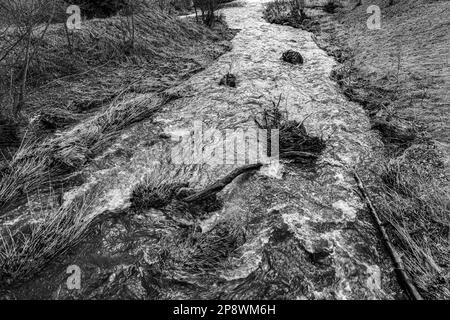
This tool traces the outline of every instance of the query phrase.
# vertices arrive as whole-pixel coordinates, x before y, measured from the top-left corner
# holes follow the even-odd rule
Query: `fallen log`
[[[355,169],[354,176],[356,181],[359,189],[368,206],[370,212],[381,235],[382,240],[393,262],[395,271],[400,285],[407,293],[413,300],[424,300],[420,294],[412,281],[405,271],[403,262],[400,256],[392,244],[386,231],[380,219],[378,214],[373,205],[367,193],[363,183]]]
[[[281,152],[280,154],[280,158],[287,158],[285,159],[294,158],[298,158],[313,159],[317,159],[318,157],[318,155],[310,152],[297,151],[293,150],[295,151],[289,151]]]
[[[207,187],[203,190],[199,192],[187,197],[182,200],[188,202],[194,202],[203,200],[217,193],[223,189],[237,177],[242,174],[250,171],[259,169],[263,165],[260,163],[252,164],[243,166],[235,169],[224,177]]]

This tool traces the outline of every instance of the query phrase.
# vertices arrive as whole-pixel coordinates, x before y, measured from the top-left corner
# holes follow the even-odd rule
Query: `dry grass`
[[[448,40],[445,11],[449,11],[448,2],[426,2],[418,0],[407,2],[398,2],[390,7],[380,0],[372,3],[380,6],[382,11],[382,30],[368,30],[365,24],[366,6],[360,6],[351,11],[336,15],[332,22],[332,32],[317,33],[318,44],[344,64],[332,74],[349,98],[359,103],[366,109],[375,129],[379,132],[386,146],[386,155],[389,160],[378,172],[381,181],[374,192],[376,196],[375,205],[390,226],[390,232],[397,250],[402,253],[406,268],[422,295],[428,299],[446,299],[450,298],[449,285],[449,227],[450,219],[448,189],[449,178],[446,174],[445,161],[448,157],[448,147],[437,152],[436,145],[430,138],[446,143],[450,133],[448,123],[444,123],[443,116],[448,111],[446,95],[449,69],[444,47]]]
[[[135,73],[137,65],[141,70],[138,76],[143,74],[143,70],[152,70],[157,65],[175,69],[184,69],[195,56],[193,50],[200,44],[218,39],[214,33],[206,28],[176,18],[155,10],[145,9],[134,17],[134,30],[130,25],[128,17],[119,16],[107,19],[95,19],[82,23],[82,29],[67,33],[62,24],[53,24],[48,27],[45,36],[41,38],[42,31],[37,27],[32,36],[35,53],[30,60],[27,91],[30,96],[26,106],[33,110],[48,106],[64,106],[76,109],[89,109],[89,106],[80,107],[93,101],[106,101],[138,78]],[[13,103],[9,88],[16,86],[13,73],[22,55],[24,43],[20,41],[0,64],[2,89],[8,90],[0,92],[5,110],[8,104]],[[10,31],[0,41],[0,45],[9,43],[18,36]],[[40,94],[44,89],[46,94]]]
[[[150,174],[145,176],[141,182],[134,188],[131,199],[132,207],[137,210],[143,210],[151,208],[155,208],[159,209],[164,207],[170,203],[172,199],[176,198],[178,192],[182,188],[188,187],[189,175],[189,171],[188,166],[172,166],[170,167],[165,167],[161,170],[155,170]]]
[[[307,119],[307,117],[301,122],[288,119],[287,113],[280,110],[280,104],[283,97],[280,95],[278,102],[272,102],[272,107],[264,109],[259,119],[254,119],[259,128],[268,130],[268,145],[267,149],[271,151],[271,137],[270,130],[275,129],[279,130],[279,153],[280,157],[295,160],[293,161],[312,164],[323,150],[326,146],[326,141],[321,137],[316,137],[309,135],[304,124]]]
[[[448,149],[450,129],[447,119],[449,110],[448,97],[450,73],[447,51],[449,40],[447,17],[450,10],[449,3],[444,1],[431,1],[417,0],[406,2],[397,0],[392,6],[382,0],[371,1],[370,5],[377,5],[382,9],[381,30],[369,30],[366,25],[368,15],[366,11],[369,4],[357,6],[352,10],[341,10],[337,13],[327,17],[298,22],[273,20],[274,23],[286,23],[295,27],[304,28],[314,32],[319,45],[343,64],[335,70],[333,76],[341,85],[346,95],[351,99],[361,104],[372,116],[381,111],[385,114],[394,109],[396,117],[407,122],[414,122],[427,129],[434,139],[440,141]],[[276,1],[267,5],[274,10],[274,16],[289,17],[292,10],[289,1]],[[270,14],[266,13],[266,18],[270,20]],[[317,27],[311,28],[315,23]]]
[[[0,215],[6,214],[18,204],[29,197],[40,203],[45,201],[33,195],[46,184],[67,176],[84,165],[114,139],[117,134],[134,123],[148,118],[173,97],[161,92],[197,71],[228,49],[225,45],[214,43],[231,37],[222,24],[214,31],[188,21],[184,21],[155,10],[143,10],[134,17],[134,36],[132,36],[128,18],[119,16],[104,20],[97,19],[83,23],[81,30],[67,35],[62,24],[53,24],[49,26],[45,37],[40,38],[39,27],[32,35],[32,42],[39,54],[35,54],[30,61],[29,77],[27,81],[27,97],[22,121],[28,126],[28,132],[19,148],[0,170]],[[60,207],[43,207],[42,211],[28,213],[35,221],[18,229],[3,227],[0,234],[0,282],[7,284],[15,284],[31,277],[54,259],[77,245],[95,221],[93,217],[88,215],[93,199],[79,199]],[[20,59],[24,43],[19,43],[0,64],[1,82],[11,86],[10,80],[3,71],[11,71],[10,66]],[[11,90],[1,92],[0,104],[4,107],[12,103]],[[52,135],[41,137],[34,128],[54,130],[64,128]],[[8,31],[0,34],[7,43],[16,36]],[[97,114],[84,115],[96,107]],[[83,118],[83,123],[73,125]]]
[[[449,110],[448,97],[450,73],[447,50],[447,44],[450,40],[448,32],[448,14],[450,10],[450,3],[443,1],[431,1],[416,0],[408,2],[397,1],[389,7],[385,1],[374,1],[370,4],[379,5],[382,13],[381,30],[369,30],[365,24],[367,16],[367,5],[358,6],[353,11],[334,15],[333,30],[330,34],[324,32],[318,36],[328,43],[325,49],[332,53],[344,52],[346,64],[354,67],[352,93],[357,99],[364,100],[377,110],[388,108],[395,109],[397,116],[408,121],[415,121],[425,126],[435,140],[448,144],[450,129],[447,119]],[[350,54],[345,52],[349,48],[354,48]]]
[[[447,121],[449,108],[447,99],[449,72],[445,46],[449,41],[447,17],[450,9],[448,2],[415,0],[410,2],[396,1],[392,6],[383,1],[374,1],[369,3],[380,6],[382,14],[382,28],[378,30],[369,30],[366,25],[368,4],[357,6],[349,10],[340,10],[334,15],[299,24],[286,20],[288,24],[306,29],[315,33],[317,44],[342,63],[331,73],[349,99],[362,105],[371,119],[373,128],[379,132],[385,144],[387,161],[377,172],[380,182],[372,189],[376,197],[375,205],[389,225],[389,231],[398,251],[402,253],[406,268],[423,296],[429,299],[446,299],[450,298],[449,285],[450,276],[449,249],[450,208],[448,187],[450,179],[445,168],[448,158],[448,141],[450,132]],[[431,138],[440,141],[444,147],[438,150],[435,142]]]
[[[228,214],[223,215],[207,231],[202,231],[199,224],[201,218],[210,215],[209,212],[221,210],[221,204],[215,196],[193,203],[187,203],[182,200],[185,196],[196,192],[190,185],[190,180],[195,169],[194,165],[165,167],[160,170],[155,170],[149,175],[143,178],[142,182],[134,189],[131,201],[136,212],[144,212],[151,208],[161,210],[171,223],[164,227],[162,236],[154,245],[152,252],[165,274],[187,273],[194,275],[198,275],[216,271],[219,268],[225,267],[228,259],[238,247],[244,243],[248,225],[247,216]]]
[[[379,185],[380,190],[375,191],[377,195],[375,205],[381,213],[384,220],[389,222],[387,227],[397,249],[401,254],[407,271],[423,296],[428,299],[450,299],[450,293],[450,199],[448,187],[444,186],[435,179],[430,178],[430,168],[418,165],[416,161],[408,161],[404,156],[390,161],[380,169],[380,175],[384,183]]]
[[[131,37],[128,17],[119,16],[108,19],[96,19],[84,22],[81,29],[69,35],[69,43],[65,30],[61,24],[53,24],[49,26],[45,37],[37,39],[38,32],[33,36],[38,53],[30,61],[26,104],[21,122],[23,131],[27,132],[20,147],[0,168],[0,214],[4,214],[18,200],[35,191],[50,178],[55,180],[81,166],[94,156],[124,128],[152,115],[169,98],[163,94],[159,97],[151,92],[161,92],[195,72],[228,49],[213,43],[231,36],[221,27],[214,31],[191,22],[181,20],[158,11],[148,9],[136,14],[134,21],[134,36]],[[0,68],[7,70],[23,50],[20,42],[0,64]],[[8,92],[0,92],[0,102],[3,111],[13,102]],[[68,128],[81,120],[85,121],[71,129],[48,136],[48,132]],[[5,73],[1,73],[3,83],[9,82]],[[97,115],[85,114],[103,108]],[[14,33],[6,32],[3,37],[14,37]]]
[[[51,162],[50,158],[44,154],[35,154],[36,149],[35,145],[31,143],[25,143],[20,147],[6,167],[2,168],[1,182],[0,187],[0,214],[4,214],[9,208],[10,203],[21,198],[25,198],[27,194],[36,191],[37,188],[47,182],[49,176],[47,170],[49,170]]]
[[[267,21],[271,23],[284,25],[288,25],[296,27],[300,27],[303,21],[306,17],[304,13],[301,5],[301,1],[297,0],[273,0],[275,1],[268,2],[265,6],[264,12],[264,16]]]
[[[160,98],[151,94],[146,95],[137,95],[133,98],[129,96],[126,100],[114,103],[110,108],[87,121],[75,127],[71,130],[58,134],[54,138],[41,143],[24,143],[3,171],[0,187],[0,214],[5,214],[9,206],[25,196],[34,192],[51,179],[56,179],[75,170],[83,165],[105,147],[111,139],[123,129],[137,122],[147,118],[155,112],[168,101],[168,97]]]
[[[350,12],[337,15],[332,33],[318,34],[319,44],[345,64],[333,75],[351,100],[361,103],[371,117],[374,129],[378,130],[386,146],[386,156],[391,160],[377,172],[382,180],[374,192],[376,196],[375,205],[390,226],[390,232],[397,250],[402,253],[406,268],[422,295],[428,299],[446,299],[450,298],[449,285],[449,230],[450,222],[448,178],[445,173],[445,148],[440,152],[436,152],[436,145],[430,137],[445,143],[448,139],[450,132],[442,117],[449,109],[445,107],[448,82],[448,63],[444,54],[444,43],[448,42],[448,33],[445,26],[445,11],[450,8],[443,2],[427,2],[419,1],[399,2],[387,7],[380,1],[374,1],[382,9],[382,29],[370,31],[363,25],[366,6],[361,6]]]
[[[204,276],[210,273],[215,273],[219,269],[226,269],[231,257],[236,250],[245,243],[246,234],[249,233],[248,226],[248,222],[245,217],[232,215],[223,216],[212,228],[203,233],[197,225],[187,228],[183,228],[172,234],[162,237],[155,247],[155,253],[162,269],[167,276],[189,273],[191,276],[200,275]]]
[[[245,241],[245,226],[239,221],[232,217],[228,217],[228,219],[219,223],[212,229],[204,233],[194,229],[191,233],[188,233],[170,246],[171,250],[169,257],[174,260],[170,264],[174,270],[181,270],[185,272],[190,272],[194,274],[204,274],[208,272],[213,272],[220,268],[226,267],[227,261],[236,249],[240,247]]]
[[[32,212],[36,220],[19,229],[11,229],[7,227],[2,227],[0,234],[0,284],[5,285],[10,285],[28,280],[57,257],[75,247],[86,235],[89,228],[95,221],[94,217],[87,215],[92,202],[95,197],[93,196],[74,200],[71,204],[59,208],[52,206],[49,208],[43,208],[40,213]]]

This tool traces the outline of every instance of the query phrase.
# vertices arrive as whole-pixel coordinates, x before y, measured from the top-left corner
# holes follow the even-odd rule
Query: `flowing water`
[[[263,19],[263,1],[248,0],[243,7],[230,7],[222,10],[230,27],[240,30],[232,41],[233,49],[219,58],[211,66],[172,90],[179,98],[167,103],[153,120],[142,122],[126,130],[113,146],[87,169],[88,183],[66,195],[66,199],[93,189],[100,190],[92,208],[91,216],[108,213],[113,215],[79,251],[58,262],[58,267],[51,268],[29,286],[28,296],[46,294],[54,298],[196,298],[383,299],[394,298],[398,290],[393,279],[390,262],[383,250],[369,216],[364,210],[364,204],[356,192],[352,172],[354,166],[364,166],[368,160],[377,158],[377,149],[381,144],[360,106],[347,100],[329,76],[336,62],[315,44],[311,33],[290,27],[270,24]],[[202,188],[231,171],[235,165],[186,165],[179,174],[184,178],[176,177],[173,165],[168,164],[177,140],[168,138],[193,130],[195,121],[201,121],[204,127],[222,130],[254,127],[254,118],[282,95],[280,107],[291,120],[303,121],[309,134],[327,138],[327,145],[313,171],[291,163],[265,165],[259,171],[241,176],[220,193],[221,207],[204,212],[195,219],[185,214],[153,209],[136,212],[129,209],[132,189],[147,175],[161,175],[190,182],[190,187]],[[189,220],[202,229],[196,233],[207,234],[227,223],[243,226],[245,235],[229,245],[233,249],[215,263],[203,268],[190,268],[195,257],[180,252],[178,267],[160,261],[166,250],[160,239],[176,241],[186,233],[177,221],[185,221],[189,227]],[[83,275],[82,290],[69,292],[65,283],[65,268],[72,264],[80,266]],[[302,65],[293,65],[280,60],[282,53],[289,49],[300,51],[306,62]],[[230,70],[237,78],[236,88],[218,85],[220,80]],[[166,255],[176,256],[175,249]]]

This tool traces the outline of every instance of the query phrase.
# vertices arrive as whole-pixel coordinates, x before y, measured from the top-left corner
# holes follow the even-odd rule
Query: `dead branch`
[[[263,165],[260,163],[252,164],[243,166],[235,169],[224,177],[207,187],[203,190],[197,193],[187,197],[182,200],[188,202],[193,202],[203,200],[219,192],[229,184],[237,177],[242,174],[250,171],[259,169]]]
[[[412,299],[417,300],[424,300],[420,294],[412,281],[405,271],[404,266],[402,260],[400,256],[397,252],[392,244],[386,231],[367,193],[363,183],[355,169],[354,176],[356,181],[359,189],[362,195],[366,202],[374,220],[381,235],[382,240],[387,249],[390,256],[393,262],[395,271],[400,285],[408,294]]]

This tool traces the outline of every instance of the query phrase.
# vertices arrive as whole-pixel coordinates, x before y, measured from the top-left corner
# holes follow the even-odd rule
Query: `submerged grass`
[[[35,217],[33,222],[20,228],[12,228],[5,226],[2,227],[0,233],[0,284],[8,286],[28,280],[50,263],[57,257],[65,253],[73,248],[84,239],[90,226],[95,222],[95,217],[88,215],[92,202],[95,197],[93,196],[76,199],[67,206],[44,208],[40,213],[32,212]]]
[[[225,268],[236,251],[245,243],[247,234],[249,234],[247,218],[234,215],[228,215],[220,218],[210,229],[202,231],[196,223],[191,227],[179,229],[175,234],[162,237],[155,248],[156,257],[163,273],[168,276],[187,273],[191,276],[199,275],[204,276],[210,273],[215,273],[218,269]]]
[[[9,209],[9,205],[34,192],[51,179],[55,180],[66,174],[70,173],[79,168],[100,151],[123,129],[137,122],[147,118],[154,113],[171,98],[166,96],[161,97],[151,94],[137,95],[113,104],[110,108],[68,131],[57,134],[54,138],[40,143],[24,143],[8,164],[2,171],[0,190],[0,214],[4,214]]]
[[[11,156],[0,164],[0,216],[16,205],[17,201],[34,192],[50,178],[56,180],[84,165],[110,142],[123,129],[150,116],[162,105],[172,98],[162,92],[197,71],[228,49],[226,42],[218,43],[231,37],[224,24],[218,23],[214,31],[192,22],[182,20],[147,6],[134,15],[132,30],[130,24],[130,17],[119,15],[111,18],[83,21],[82,28],[68,34],[62,24],[50,24],[45,37],[38,37],[41,33],[32,34],[36,53],[30,61],[26,103],[22,111],[22,118],[15,122],[18,132],[22,132],[23,142]],[[8,88],[10,79],[6,77],[8,69],[17,59],[23,51],[20,42],[0,64],[1,77],[0,82],[6,84],[1,88]],[[0,93],[0,103],[4,112],[11,103],[9,90]],[[2,34],[0,45],[10,43],[5,38],[17,36],[13,33]]]
[[[213,228],[207,232],[203,233],[195,230],[187,235],[175,244],[172,254],[176,263],[172,264],[174,268],[185,271],[195,273],[202,274],[215,271],[221,267],[225,267],[228,260],[235,250],[239,248],[245,241],[245,226],[231,219],[220,222]]]
[[[164,168],[163,171],[159,170],[155,170],[150,174],[145,176],[141,182],[134,188],[131,199],[132,207],[136,210],[143,210],[151,208],[161,209],[169,204],[173,199],[178,198],[178,193],[180,189],[188,187],[189,183],[189,168],[184,166],[173,166],[175,167]]]
[[[27,83],[27,98],[22,110],[22,118],[13,123],[22,139],[21,145],[0,163],[0,215],[4,215],[45,185],[63,178],[80,168],[105,147],[123,129],[150,116],[171,97],[151,93],[160,92],[197,71],[228,49],[225,43],[217,43],[231,37],[224,24],[218,23],[213,31],[204,26],[180,19],[149,7],[135,12],[132,22],[130,16],[118,15],[112,18],[83,21],[81,30],[67,32],[62,23],[50,24],[46,30],[37,25],[30,37],[34,54],[30,59]],[[8,47],[18,36],[13,29],[2,29],[0,45],[7,53],[0,62],[0,83],[5,84],[1,86],[0,101],[2,112],[8,110],[13,101],[14,81],[15,64],[20,62],[25,43],[18,41],[16,46]],[[45,134],[61,129],[66,129],[49,136]],[[82,119],[82,124],[73,126]],[[99,112],[92,116],[92,111]]]

